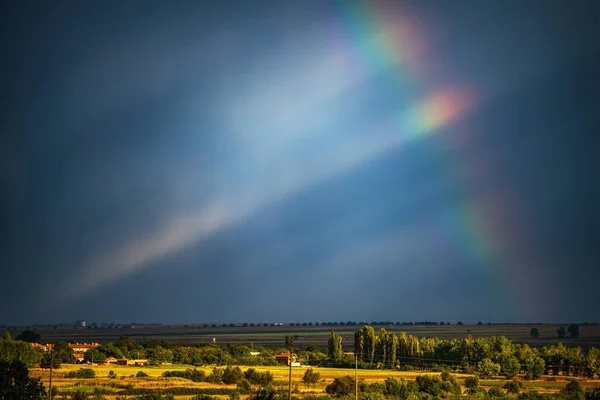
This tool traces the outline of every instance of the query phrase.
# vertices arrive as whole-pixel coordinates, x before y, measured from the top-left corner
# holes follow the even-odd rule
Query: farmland
[[[91,379],[81,379],[65,378],[66,374],[81,367],[76,365],[64,365],[54,374],[53,383],[60,393],[66,394],[78,391],[85,391],[91,393],[101,393],[108,399],[114,399],[122,390],[140,389],[160,393],[176,393],[184,388],[190,392],[207,394],[224,398],[236,391],[236,385],[231,385],[202,382],[194,382],[180,378],[166,378],[162,376],[165,371],[183,371],[191,367],[187,365],[176,365],[152,367],[115,366],[104,365],[92,366],[97,378]],[[322,379],[316,384],[308,387],[302,383],[302,377],[307,369],[303,367],[294,367],[293,372],[293,384],[295,396],[310,395],[324,395],[326,386],[332,382],[334,378],[339,378],[347,375],[354,376],[354,370],[342,368],[315,368],[320,374]],[[412,380],[424,373],[390,370],[358,370],[358,378],[368,384],[383,382],[388,378],[394,378]],[[525,390],[534,390],[544,393],[557,393],[568,381],[564,378],[543,378],[535,381],[529,381],[525,383]],[[267,371],[271,372],[274,377],[273,387],[282,391],[287,390],[289,369],[285,366],[272,366],[270,367],[252,367],[262,372]],[[486,389],[503,386],[506,380],[498,379],[481,380],[481,388]],[[33,376],[41,378],[47,387],[49,381],[49,371],[35,368],[30,372]],[[583,386],[589,388],[596,387],[600,384],[599,380],[589,380],[582,382]],[[470,375],[456,374],[459,383],[464,386],[464,379]],[[174,395],[178,399],[190,399],[192,394]],[[212,367],[201,367],[197,368],[207,374],[211,372]],[[114,371],[116,378],[109,378],[109,371]],[[147,377],[135,377],[141,370]],[[439,375],[439,373],[429,373],[428,375]],[[250,367],[242,367],[243,371]]]
[[[88,329],[67,327],[54,329],[36,329],[42,336],[43,340],[50,341],[57,340],[66,341],[109,343],[124,335],[136,341],[152,340],[186,344],[207,343],[228,344],[247,344],[252,343],[256,345],[283,347],[285,335],[299,335],[298,344],[299,348],[313,344],[324,349],[327,345],[327,335],[333,330],[343,337],[344,348],[351,348],[356,326],[319,326],[305,327],[301,326],[221,327],[207,327],[198,325],[146,326],[141,325],[133,327]],[[556,328],[568,324],[521,324],[495,324],[493,325],[441,325],[414,326],[382,325],[386,330],[397,333],[402,332],[419,337],[436,337],[442,339],[459,339],[469,336],[477,337],[504,336],[516,343],[526,343],[535,347],[558,344],[559,340],[556,335]],[[574,345],[586,349],[593,347],[600,347],[600,324],[583,324],[578,339],[565,338],[559,341],[566,345]],[[537,327],[541,336],[533,340],[529,334],[532,327]]]

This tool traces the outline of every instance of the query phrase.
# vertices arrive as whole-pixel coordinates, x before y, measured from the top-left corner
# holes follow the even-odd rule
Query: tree
[[[561,339],[566,337],[566,331],[564,327],[561,327],[557,329],[557,336],[560,340]]]
[[[375,343],[376,339],[375,332],[372,326],[365,325],[362,329],[363,345],[363,361],[368,363],[372,363],[374,358],[375,347]]]
[[[29,373],[25,364],[17,360],[14,360],[10,362],[0,361],[0,399],[7,400],[43,400],[45,397],[45,391],[44,387],[39,379],[29,377]]]
[[[470,376],[465,379],[464,384],[466,389],[469,394],[473,394],[478,391],[479,385],[479,378],[476,376]]]
[[[4,331],[2,339],[7,340],[12,340],[12,338],[9,331]]]
[[[50,368],[50,364],[52,360],[52,368],[60,368],[61,363],[70,363],[73,353],[73,349],[70,348],[66,342],[55,342],[51,350],[45,353],[39,365],[43,368]]]
[[[222,381],[223,383],[228,384],[236,384],[241,381],[244,377],[244,375],[242,371],[239,366],[234,367],[228,366],[227,366],[223,372]]]
[[[501,366],[488,358],[487,358],[477,363],[477,371],[481,377],[486,378],[490,378],[498,375],[501,370]]]
[[[355,332],[354,337],[354,352],[357,359],[358,360],[362,360],[363,356],[364,343],[364,339],[361,330],[359,330]]]
[[[531,380],[540,378],[543,374],[545,370],[545,362],[542,358],[538,357],[528,357],[525,362],[525,371],[527,379]]]
[[[345,376],[340,378],[334,378],[333,382],[326,386],[326,393],[336,397],[340,397],[347,396],[354,392],[355,384],[355,380],[349,376]]]
[[[539,337],[539,332],[538,328],[534,328],[536,327],[532,328],[531,327],[530,333],[530,337],[531,335],[532,339],[538,339]]]
[[[343,356],[342,337],[333,331],[331,331],[328,338],[328,355],[331,362],[338,362],[342,360]]]
[[[91,349],[84,353],[84,360],[85,362],[98,363],[102,363],[107,358],[105,354],[99,350],[95,348],[91,348]]]
[[[521,368],[521,366],[518,360],[515,356],[510,356],[508,357],[504,357],[501,361],[501,374],[508,379],[512,379],[517,375]]]
[[[305,372],[305,373],[302,379],[306,386],[309,386],[318,383],[321,378],[320,372],[315,372],[312,368],[308,368]]]
[[[25,341],[30,343],[34,343],[40,341],[42,336],[38,333],[31,330],[24,330],[14,339],[16,340],[20,340]]]
[[[579,325],[574,324],[570,324],[572,325],[569,325],[568,330],[569,333],[571,338],[578,338],[579,336]]]

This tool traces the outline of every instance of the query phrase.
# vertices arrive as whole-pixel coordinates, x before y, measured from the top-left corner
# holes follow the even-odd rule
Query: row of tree
[[[402,332],[398,335],[381,327],[376,333],[373,327],[367,325],[354,333],[354,355],[349,358],[343,352],[341,336],[332,331],[328,339],[328,356],[331,363],[341,363],[354,364],[354,356],[362,368],[398,368],[402,365],[408,365],[419,368],[431,368],[434,364],[468,372],[477,372],[483,376],[503,375],[510,379],[518,373],[523,373],[533,379],[545,373],[592,377],[600,376],[600,349],[593,347],[585,353],[578,347],[568,347],[561,344],[536,348],[532,348],[526,344],[515,344],[504,336],[456,339],[448,340],[436,338],[420,338]]]

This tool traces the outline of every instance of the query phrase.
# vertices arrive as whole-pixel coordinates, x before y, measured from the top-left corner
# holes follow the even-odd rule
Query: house
[[[82,353],[74,353],[72,356],[75,362],[80,363],[82,363],[84,360],[84,354]]]
[[[48,344],[44,345],[36,343],[31,343],[32,348],[37,348],[41,349],[45,351],[47,351],[54,346],[52,344]]]
[[[290,353],[281,353],[274,356],[275,360],[280,364],[289,365],[290,360]],[[292,366],[300,366],[300,364],[296,359],[296,355],[292,355]]]
[[[117,364],[117,360],[118,361],[115,357],[109,357],[104,360],[105,365],[106,364]]]
[[[70,343],[69,346],[75,352],[86,352],[91,349],[94,348],[98,347],[101,345],[98,343],[82,343],[84,344],[76,343]]]
[[[128,365],[128,359],[124,357],[121,358],[116,360],[116,364],[119,365],[126,365],[124,366]]]

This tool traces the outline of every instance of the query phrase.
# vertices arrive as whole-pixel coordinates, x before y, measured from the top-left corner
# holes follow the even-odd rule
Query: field
[[[117,396],[118,391],[124,388],[149,389],[155,391],[161,391],[166,389],[187,388],[199,389],[208,393],[224,399],[228,398],[227,391],[233,391],[237,386],[202,382],[194,382],[181,378],[166,378],[162,377],[163,372],[170,370],[184,370],[191,367],[186,365],[175,365],[155,367],[142,367],[106,365],[91,366],[96,373],[96,379],[70,379],[63,376],[68,372],[82,367],[79,365],[64,365],[59,369],[54,371],[53,386],[64,393],[80,390],[91,392],[96,388],[102,388],[103,393],[109,400]],[[293,384],[300,394],[323,394],[326,385],[332,382],[334,378],[347,375],[354,376],[355,370],[338,368],[314,368],[321,374],[322,380],[317,384],[311,387],[307,387],[302,383],[301,379],[305,371],[305,367],[294,367],[293,372]],[[383,370],[360,370],[356,371],[359,379],[363,379],[368,383],[381,382],[390,377],[413,379],[420,373],[414,372]],[[526,387],[535,389],[541,392],[556,392],[568,382],[560,377],[556,380],[542,379],[536,381],[526,382]],[[275,376],[275,387],[287,389],[289,368],[284,365],[274,367],[252,367],[260,371],[269,371]],[[49,371],[36,368],[31,370],[32,376],[41,377],[46,387],[49,382]],[[502,386],[506,381],[502,379],[481,380],[481,385],[485,388]],[[581,383],[586,387],[597,386],[600,382],[589,380]],[[142,378],[134,377],[141,370],[149,376]],[[176,395],[176,399],[189,399],[193,395]],[[462,384],[466,375],[456,374],[457,379]],[[199,369],[209,373],[213,367],[204,367]],[[115,379],[108,378],[111,370],[117,375]],[[245,370],[250,367],[241,367]]]
[[[265,327],[212,327],[175,325],[173,326],[140,326],[121,328],[101,328],[93,329],[68,327],[53,329],[36,329],[42,336],[42,341],[61,340],[73,340],[82,343],[98,342],[102,344],[117,340],[121,336],[127,336],[136,341],[149,340],[161,340],[189,344],[215,341],[218,344],[236,343],[283,347],[285,335],[298,335],[297,346],[301,348],[313,344],[325,349],[327,342],[327,335],[332,329],[343,337],[344,348],[349,349],[353,347],[353,334],[360,327],[354,326],[333,326],[291,327],[287,326]],[[486,336],[505,336],[517,343],[527,343],[533,346],[556,345],[559,341],[556,335],[556,328],[568,324],[556,325],[529,324],[525,325],[495,324],[491,325],[397,326],[384,326],[388,331],[403,332],[421,337],[436,337],[445,339]],[[600,324],[582,324],[580,328],[580,337],[576,339],[565,338],[560,341],[569,346],[579,346],[583,349],[600,346]],[[531,327],[537,327],[541,336],[537,339],[532,339],[529,335]]]

